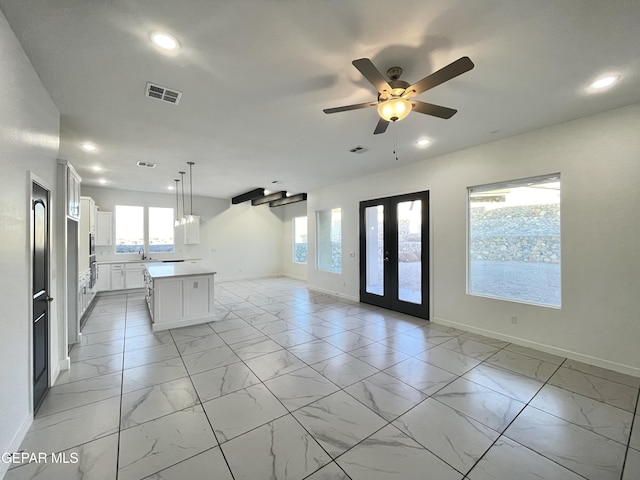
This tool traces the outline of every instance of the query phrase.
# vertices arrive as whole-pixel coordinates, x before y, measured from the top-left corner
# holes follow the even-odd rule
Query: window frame
[[[308,264],[308,215],[292,217],[292,262],[296,264],[304,265]],[[305,245],[307,245],[307,249],[305,253],[305,261],[300,261],[296,259],[296,245],[298,244],[296,241],[297,233],[296,224],[296,220],[305,218],[306,227],[304,236],[306,237]]]
[[[316,263],[316,270],[331,273],[342,274],[342,207],[335,207],[316,211],[316,253],[315,257]],[[339,238],[338,242],[339,258],[339,264],[335,270],[333,267],[334,242],[332,239],[336,234],[333,230],[333,216],[336,212],[340,215],[340,225]],[[325,222],[320,220],[320,216],[329,212],[330,229],[328,235],[320,230]],[[330,246],[331,265],[329,269],[324,267],[324,263],[326,256],[327,245]],[[328,243],[324,240],[328,236]]]
[[[138,250],[143,249],[146,251],[145,224],[146,220],[145,207],[140,205],[115,205],[114,210],[114,246],[115,254],[120,255],[125,255],[136,254],[138,251],[118,251],[119,246],[118,241],[118,226],[119,220],[124,212],[122,210],[118,212],[119,208],[138,209],[142,212],[141,238],[142,242],[140,245],[136,244],[132,244],[138,248]]]
[[[557,309],[562,309],[562,258],[561,253],[562,237],[561,222],[562,178],[560,173],[549,174],[467,187],[467,195],[466,206],[467,210],[466,251],[467,272],[466,277],[466,293],[473,296]],[[557,259],[549,262],[532,261],[528,260],[521,262],[531,265],[557,265],[557,290],[552,297],[547,297],[548,301],[538,301],[513,294],[514,288],[510,293],[502,294],[487,293],[487,291],[480,291],[472,285],[478,280],[474,276],[473,255],[477,253],[477,245],[474,253],[474,242],[472,213],[473,205],[472,196],[486,193],[490,197],[494,197],[494,202],[502,202],[497,191],[506,190],[505,196],[509,191],[517,188],[543,185],[557,183],[557,202],[512,204],[516,207],[524,207],[543,204],[552,205],[557,205],[557,232],[547,232],[546,236],[552,239],[557,236],[557,244],[552,242],[545,242],[545,248],[557,252]],[[497,282],[498,289],[510,284],[508,279],[503,279],[502,283]],[[523,238],[527,236],[519,231],[513,237]],[[554,273],[551,267],[544,267],[553,275]],[[517,247],[523,249],[519,254],[526,250],[526,245]],[[486,256],[487,248],[481,253]],[[541,279],[544,273],[538,272]],[[501,260],[506,264],[510,260]],[[545,236],[539,234],[539,238]]]
[[[139,205],[122,205],[114,205],[114,240],[117,239],[118,207],[125,207],[142,208],[142,243],[136,251],[119,252],[117,241],[114,241],[114,253],[117,255],[127,255],[138,254],[140,249],[144,249],[145,254],[148,255],[151,253],[155,254],[176,253],[176,239],[175,228],[174,228],[172,249],[169,251],[164,251],[160,252],[150,251],[150,209],[164,209],[173,211],[172,220],[172,227],[175,220],[176,212],[174,207]]]
[[[176,239],[174,223],[175,221],[175,209],[172,207],[161,207],[149,206],[145,209],[147,216],[147,233],[145,241],[146,249],[145,251],[149,254],[175,253],[176,249],[175,241]],[[170,250],[156,251],[152,249],[151,241],[152,219],[151,209],[171,211],[171,219],[167,221],[172,233],[172,244],[165,244],[166,246],[170,245],[171,249]]]

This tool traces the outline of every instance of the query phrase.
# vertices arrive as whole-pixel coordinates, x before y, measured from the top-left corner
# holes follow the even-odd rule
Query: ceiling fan
[[[376,89],[378,93],[378,100],[353,105],[331,108],[322,110],[328,114],[377,106],[380,118],[373,134],[380,134],[385,132],[390,122],[394,122],[405,118],[412,110],[421,113],[445,119],[451,118],[458,110],[412,99],[413,97],[471,70],[475,65],[466,55],[411,85],[407,81],[399,80],[402,70],[399,66],[387,69],[389,83],[368,58],[355,59],[352,63],[361,73]]]

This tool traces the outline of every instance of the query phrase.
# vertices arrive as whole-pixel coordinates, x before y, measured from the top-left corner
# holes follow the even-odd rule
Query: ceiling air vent
[[[356,153],[360,154],[364,153],[368,151],[368,149],[362,146],[356,146],[349,150],[352,153]]]
[[[156,163],[150,162],[138,161],[137,164],[137,166],[152,168],[156,167]]]
[[[155,84],[147,82],[145,95],[148,97],[158,99],[170,103],[174,104],[178,104],[182,96],[182,92],[174,90]]]

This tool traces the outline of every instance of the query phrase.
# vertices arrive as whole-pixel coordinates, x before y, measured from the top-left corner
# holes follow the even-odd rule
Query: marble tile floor
[[[84,329],[82,342],[71,350],[72,368],[62,373],[49,392],[20,450],[49,453],[50,462],[13,466],[5,479],[98,479],[111,480],[162,479],[302,479],[319,480],[362,479],[507,480],[550,479],[635,480],[640,478],[640,414],[638,407],[640,379],[385,310],[309,291],[304,283],[283,277],[216,284],[217,316],[212,323],[152,334],[143,294],[136,292],[100,296]],[[53,463],[53,453],[77,456],[78,462]]]

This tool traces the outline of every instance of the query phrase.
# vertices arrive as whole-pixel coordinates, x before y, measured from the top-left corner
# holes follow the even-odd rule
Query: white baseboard
[[[523,346],[558,356],[574,360],[636,377],[640,377],[640,369],[638,368],[618,363],[584,354],[520,338],[502,334],[484,329],[437,317],[432,317],[431,322],[460,329]]]
[[[59,369],[60,371],[69,370],[70,368],[70,358],[68,355],[67,357],[59,361]]]
[[[333,291],[324,289],[314,286],[308,286],[307,287],[309,290],[337,297],[343,299],[358,303],[360,302],[360,298],[352,296]]]
[[[249,280],[253,280],[265,278],[274,278],[286,276],[280,273],[279,273],[272,274],[258,275],[250,276],[228,277],[220,277],[216,276],[215,283],[221,283],[237,281]]]
[[[18,431],[14,437],[6,452],[7,453],[11,453],[19,451],[20,446],[29,430],[33,422],[33,415],[31,412],[24,420]],[[11,464],[0,461],[0,479],[4,477],[9,468]]]
[[[282,276],[287,278],[291,278],[291,279],[300,281],[305,282],[307,282],[307,278],[298,276],[288,273],[283,273]]]

